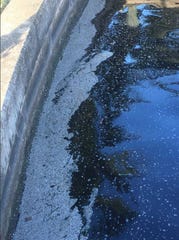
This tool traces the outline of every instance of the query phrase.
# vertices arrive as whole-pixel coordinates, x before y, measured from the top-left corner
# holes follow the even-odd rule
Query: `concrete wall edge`
[[[53,1],[53,5],[49,0],[44,0],[40,8],[35,17],[31,27],[17,63],[4,101],[1,118],[2,130],[2,137],[6,134],[6,141],[2,144],[2,148],[8,148],[7,153],[3,156],[1,152],[1,158],[6,157],[7,158],[8,166],[7,170],[1,180],[1,239],[7,239],[8,231],[13,211],[16,192],[18,187],[24,161],[26,148],[30,137],[32,128],[36,114],[36,110],[43,98],[43,93],[49,80],[48,72],[52,70],[54,65],[53,62],[57,55],[56,49],[61,52],[65,46],[68,37],[73,25],[86,5],[88,0],[60,0],[60,4],[58,0]],[[48,12],[49,20],[45,19]],[[21,87],[19,87],[19,83],[21,83]],[[42,27],[41,31],[38,30]],[[47,22],[44,24],[44,20]],[[34,50],[34,44],[36,48]]]

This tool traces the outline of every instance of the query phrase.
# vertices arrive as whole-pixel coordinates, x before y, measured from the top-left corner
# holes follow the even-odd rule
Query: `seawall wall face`
[[[25,150],[30,137],[34,119],[36,112],[43,97],[43,94],[49,81],[50,77],[48,73],[53,69],[54,63],[54,59],[61,54],[66,43],[71,29],[77,19],[88,1],[86,0],[44,0],[41,5],[41,1],[38,1],[39,6],[37,13],[31,16],[31,21],[28,20],[25,25],[23,44],[19,40],[20,48],[19,55],[14,64],[14,68],[9,77],[9,81],[7,89],[3,94],[4,96],[2,103],[1,120],[1,152],[1,238],[5,239],[7,234],[13,206],[15,195],[19,182],[20,176],[25,158]],[[20,25],[24,28],[24,22]],[[17,1],[20,2],[24,2],[21,0]]]

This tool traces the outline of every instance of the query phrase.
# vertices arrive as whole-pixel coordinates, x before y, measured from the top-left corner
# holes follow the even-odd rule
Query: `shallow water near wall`
[[[98,31],[87,51],[84,61],[88,62],[92,56],[104,50],[112,51],[113,55],[99,65],[95,73],[98,78],[98,83],[93,87],[87,100],[82,103],[69,122],[69,131],[72,135],[68,148],[78,169],[72,174],[71,198],[77,199],[76,205],[82,217],[84,226],[80,234],[87,236],[89,240],[131,240],[158,239],[178,240],[179,232],[178,200],[179,194],[179,123],[179,60],[178,56],[179,48],[179,8],[160,8],[154,5],[143,4],[132,6],[119,4],[114,1],[108,1],[104,10],[93,21]],[[91,219],[88,218],[87,206],[93,203],[93,213]]]

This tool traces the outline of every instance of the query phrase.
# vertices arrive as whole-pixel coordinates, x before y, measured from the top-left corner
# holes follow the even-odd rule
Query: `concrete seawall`
[[[62,52],[67,40],[70,31],[74,23],[82,11],[88,0],[52,0],[54,1],[45,0],[43,1],[36,1],[36,5],[33,11],[29,14],[29,18],[24,22],[19,21],[19,27],[14,30],[14,38],[10,44],[17,40],[18,35],[20,40],[14,45],[19,46],[14,50],[8,46],[8,53],[6,49],[2,49],[2,67],[7,72],[2,71],[2,87],[1,102],[2,106],[1,119],[1,205],[1,239],[5,239],[7,233],[12,212],[12,209],[16,191],[19,183],[19,178],[25,158],[25,150],[30,137],[33,123],[40,102],[43,98],[43,95],[47,85],[50,81],[50,77],[49,73],[55,65],[55,59]],[[8,14],[13,11],[13,4],[21,3],[24,1],[14,1],[12,0],[7,9],[7,14],[5,9],[2,18],[7,19]],[[7,61],[3,61],[4,58],[13,56],[14,52],[18,52],[12,65],[9,67]],[[2,44],[2,48],[8,44],[6,40],[10,40],[7,33],[5,36],[2,31],[2,39],[6,44]],[[24,6],[24,15],[27,8],[27,0]],[[23,14],[23,8],[19,4],[22,12]]]

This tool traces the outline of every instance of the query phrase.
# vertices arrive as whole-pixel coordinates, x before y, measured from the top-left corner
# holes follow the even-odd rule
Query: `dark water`
[[[160,9],[150,5],[139,5],[131,9],[123,6],[115,1],[107,1],[106,8],[93,20],[98,31],[87,51],[85,58],[87,62],[95,54],[104,50],[113,51],[113,56],[100,64],[96,71],[99,81],[92,89],[88,99],[82,103],[69,122],[69,132],[74,134],[69,143],[69,150],[78,168],[72,175],[71,197],[77,199],[77,206],[83,219],[84,227],[81,231],[81,235],[87,235],[89,240],[148,240],[161,239],[174,240],[179,239],[179,218],[178,214],[179,200],[179,16],[179,9]],[[93,208],[93,213],[89,229],[84,228],[87,221],[84,207],[88,205],[94,189],[99,189]],[[130,26],[129,11],[133,18],[134,26]]]

